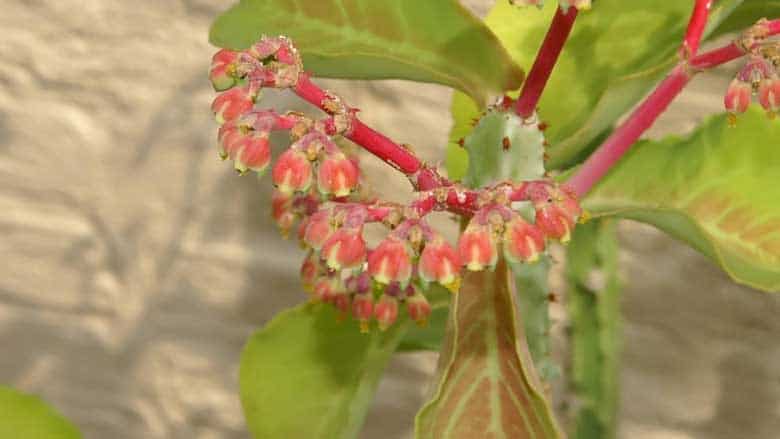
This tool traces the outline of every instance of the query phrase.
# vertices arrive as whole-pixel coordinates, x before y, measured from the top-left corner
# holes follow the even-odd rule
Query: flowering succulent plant
[[[712,189],[709,171],[722,180],[717,166],[688,168],[678,155],[665,156],[663,142],[626,154],[696,73],[741,58],[745,62],[726,91],[724,105],[735,134],[719,131],[715,160],[740,141],[741,125],[770,137],[780,133],[749,109],[753,95],[772,118],[780,107],[780,48],[772,37],[780,32],[780,21],[761,19],[750,25],[727,20],[741,2],[700,0],[660,6],[648,0],[630,6],[615,0],[564,0],[544,8],[541,1],[500,0],[487,20],[499,36],[451,0],[438,0],[414,6],[390,0],[322,1],[245,0],[216,21],[211,40],[224,47],[213,56],[209,76],[217,95],[211,106],[218,126],[217,153],[241,174],[270,172],[274,190],[270,212],[285,237],[293,230],[305,253],[300,271],[303,289],[310,293],[310,303],[276,320],[250,341],[242,361],[242,399],[252,431],[258,437],[353,437],[365,412],[365,391],[332,400],[351,385],[342,380],[322,378],[337,369],[360,389],[375,387],[378,372],[394,350],[405,345],[443,346],[437,387],[415,422],[418,438],[514,437],[561,437],[543,387],[555,375],[549,356],[547,303],[558,298],[546,288],[549,246],[571,243],[569,280],[574,305],[586,290],[582,276],[610,257],[588,258],[598,240],[609,241],[609,217],[619,215],[648,222],[679,236],[711,256],[738,281],[771,291],[780,288],[780,240],[771,225],[780,224],[780,214],[767,199],[729,201],[765,184],[757,178]],[[319,87],[311,78],[318,75],[376,79],[393,77],[441,83],[465,92],[454,97],[455,124],[445,170],[420,160],[412,150],[367,126],[345,99]],[[604,375],[614,369],[616,323],[598,320],[605,327],[578,325],[604,310],[571,307],[575,344],[589,342],[610,353],[588,352],[575,359],[574,388],[589,380],[579,396],[593,402],[572,415],[577,438],[614,436],[615,390]],[[674,21],[683,43],[622,52],[610,29],[592,30],[623,19],[612,15],[625,8],[641,22],[641,11],[659,9],[667,12],[663,27]],[[410,203],[383,201],[365,190],[360,157],[344,143],[353,142],[408,177],[414,194]],[[578,20],[590,22],[590,33],[579,36],[607,44],[593,48],[623,85],[605,84],[596,62],[568,76],[552,74],[580,12],[593,9]],[[519,35],[509,23],[544,21],[551,13],[552,21],[526,77],[502,44]],[[302,391],[310,395],[312,408],[336,403],[335,417],[305,426],[267,406],[290,402],[274,385],[291,394]],[[320,118],[262,107],[261,93],[268,88],[290,91],[323,112]],[[312,356],[310,376],[286,379],[271,363],[281,351],[291,358]],[[700,41],[714,30],[707,23],[748,29],[726,46],[700,53]],[[457,242],[449,242],[428,218],[433,212],[449,212],[463,225]],[[699,139],[722,125],[723,117],[705,125],[679,148],[713,148]],[[661,78],[654,73],[674,56],[677,64],[621,123],[617,120]],[[616,322],[617,284],[613,270],[602,302]],[[281,152],[272,155],[270,136],[275,130],[288,133]],[[381,224],[385,234],[373,245],[364,235],[368,224]],[[659,162],[678,173],[661,182],[651,174]],[[286,341],[290,333],[325,337],[318,345],[302,339]],[[760,170],[751,175],[764,176],[767,163],[743,159]],[[557,94],[545,101],[542,94],[549,82]],[[432,328],[411,330],[408,322],[430,323]],[[361,32],[387,44],[355,37]],[[326,42],[327,29],[341,36]],[[637,31],[625,40],[648,36]],[[484,105],[489,95],[497,97],[492,105]]]

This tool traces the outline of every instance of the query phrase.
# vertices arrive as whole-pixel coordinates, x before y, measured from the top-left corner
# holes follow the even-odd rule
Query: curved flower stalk
[[[299,54],[290,40],[284,37],[263,37],[246,51],[221,50],[213,57],[210,78],[218,94],[211,108],[220,127],[217,141],[220,158],[232,160],[240,175],[252,171],[261,174],[272,164],[268,137],[272,131],[288,131],[291,142],[272,165],[271,175],[274,186],[272,213],[285,237],[297,225],[297,238],[308,251],[301,268],[302,285],[311,293],[312,300],[332,304],[345,316],[351,314],[366,332],[374,320],[382,331],[395,322],[402,304],[412,319],[423,325],[432,311],[425,294],[432,283],[437,283],[455,293],[459,288],[462,269],[476,271],[494,268],[501,251],[511,262],[534,262],[545,247],[546,240],[567,241],[581,211],[573,191],[548,179],[522,182],[505,181],[474,190],[449,181],[402,146],[367,127],[356,117],[356,112],[339,97],[316,86],[304,71]],[[371,199],[360,191],[361,177],[358,159],[339,147],[335,139],[341,136],[352,140],[407,175],[417,195],[408,206]],[[282,115],[272,110],[260,110],[255,107],[263,88],[289,89],[327,113],[323,119],[313,119],[291,111]],[[456,246],[450,244],[425,219],[433,211],[448,211],[469,219],[469,224]],[[387,236],[372,249],[363,238],[365,224],[378,223],[386,226]],[[530,202],[536,214],[526,221],[514,207],[517,202]]]

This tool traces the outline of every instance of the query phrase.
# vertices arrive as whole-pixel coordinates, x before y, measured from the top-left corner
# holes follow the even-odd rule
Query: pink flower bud
[[[325,158],[320,164],[318,170],[318,187],[320,192],[327,195],[331,194],[337,197],[341,197],[349,195],[357,186],[358,182],[359,172],[357,165],[351,160],[342,154],[339,153]]]
[[[312,177],[312,167],[305,154],[295,149],[288,149],[280,156],[274,166],[272,174],[273,181],[279,191],[285,193],[292,193],[296,191],[304,191],[308,189],[311,183]]]
[[[458,252],[461,263],[465,265],[468,270],[477,271],[487,268],[493,268],[497,261],[498,256],[495,241],[491,233],[487,227],[479,226],[469,226],[460,237],[458,244]]]
[[[383,294],[375,305],[374,308],[374,315],[378,323],[379,329],[383,331],[390,327],[397,319],[398,315],[398,299],[389,295]]]
[[[331,209],[323,209],[316,212],[309,218],[303,239],[305,244],[316,250],[320,250],[329,237],[333,234],[334,230],[332,222],[331,213]]]
[[[236,155],[245,136],[233,122],[227,122],[220,127],[218,133],[218,150],[220,158],[224,160],[229,159],[235,159]]]
[[[211,109],[215,115],[216,121],[220,124],[231,121],[252,110],[257,93],[253,87],[247,86],[236,87],[222,93],[214,99]]]
[[[506,229],[504,239],[504,254],[508,260],[515,263],[522,262],[532,262],[537,260],[540,252],[544,250],[545,242],[543,233],[534,225],[527,222],[518,216],[509,223]]]
[[[249,169],[261,174],[265,171],[270,161],[270,147],[268,138],[264,135],[249,135],[244,138],[237,147],[239,150],[236,155],[234,167],[237,171],[244,173]]]
[[[309,251],[301,266],[300,273],[304,290],[309,292],[313,291],[314,286],[320,273],[320,268],[319,259],[316,253],[312,251]]]
[[[745,112],[750,104],[752,91],[751,84],[735,79],[731,81],[724,99],[724,104],[727,111],[733,114],[740,114]]]
[[[339,294],[338,289],[338,280],[334,278],[322,277],[315,282],[312,294],[312,301],[314,302],[331,303],[337,294]]]
[[[574,227],[575,221],[574,217],[560,206],[556,204],[550,204],[536,210],[535,226],[547,237],[553,239],[557,239],[563,242],[569,242],[571,230]]]
[[[411,276],[412,267],[411,262],[411,252],[406,243],[394,237],[388,237],[379,244],[371,253],[368,258],[368,273],[378,282],[384,284],[388,284],[392,282],[398,282],[405,285],[409,280]]]
[[[342,228],[335,232],[324,244],[321,251],[321,257],[325,260],[328,267],[335,270],[350,269],[358,268],[363,264],[366,254],[366,246],[362,236],[362,229],[350,229]]]
[[[286,237],[296,218],[296,213],[292,210],[293,198],[290,194],[286,194],[275,190],[272,195],[272,216],[275,221],[281,230],[283,235]]]
[[[425,325],[432,311],[431,306],[423,294],[416,292],[414,294],[406,298],[407,311],[410,317],[419,325]]]
[[[759,89],[759,101],[762,106],[770,115],[774,115],[780,108],[780,78],[774,77],[775,78],[765,79],[761,81]]]
[[[222,49],[213,56],[209,74],[209,78],[213,86],[216,91],[223,91],[232,87],[236,84],[235,69],[235,62],[238,57],[238,52]]]
[[[373,299],[371,294],[356,294],[352,303],[352,314],[355,319],[359,321],[361,332],[365,333],[368,332],[369,327],[369,323],[373,315],[373,307],[374,309]]]
[[[461,265],[461,261],[457,252],[449,243],[439,237],[426,244],[420,256],[419,265],[419,269],[420,277],[427,282],[435,281],[449,289],[450,291],[455,292],[459,289],[460,278],[459,273]]]
[[[371,279],[367,272],[363,272],[355,276],[352,276],[346,280],[346,285],[347,291],[354,293],[360,294],[364,294],[369,292],[371,288]]]
[[[334,306],[340,313],[342,318],[350,314],[351,308],[351,302],[350,295],[345,292],[341,291],[334,295],[332,301]]]

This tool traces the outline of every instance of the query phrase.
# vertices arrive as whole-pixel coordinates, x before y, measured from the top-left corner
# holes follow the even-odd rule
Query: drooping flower
[[[530,224],[521,217],[517,215],[507,226],[504,237],[504,253],[507,259],[511,262],[532,262],[537,260],[540,252],[544,251],[545,243],[544,236],[540,229],[533,224]]]
[[[330,236],[330,237],[324,244],[321,251],[321,257],[325,260],[328,267],[334,270],[353,269],[359,268],[365,260],[366,254],[366,245],[362,235],[362,228],[341,228]]]
[[[273,181],[279,191],[285,193],[292,193],[298,191],[304,191],[308,189],[311,183],[312,177],[312,166],[304,153],[294,149],[288,149],[280,156],[274,166],[272,173]]]
[[[214,100],[211,107],[212,111],[215,115],[216,120],[220,125],[236,119],[242,115],[252,110],[258,92],[251,86],[245,86],[232,88],[218,95]]]
[[[408,313],[410,317],[419,325],[424,325],[427,321],[432,311],[431,305],[422,293],[416,291],[405,299]]]
[[[349,195],[358,185],[359,172],[356,164],[343,154],[339,153],[326,157],[320,164],[318,170],[318,188],[321,193],[338,197],[343,197]]]
[[[488,268],[493,268],[497,262],[498,257],[495,240],[492,235],[488,227],[479,225],[469,225],[460,237],[458,244],[458,252],[461,263],[465,265],[468,270],[475,271],[479,271]]]
[[[390,327],[397,319],[398,315],[398,299],[387,294],[383,294],[374,306],[374,315],[378,323],[379,329],[383,331]]]
[[[430,242],[426,243],[421,253],[419,263],[419,273],[421,278],[427,282],[435,281],[449,289],[450,291],[455,292],[459,289],[460,272],[461,262],[459,255],[454,248],[440,237],[436,237]]]
[[[398,282],[404,285],[409,281],[412,271],[411,256],[411,252],[407,244],[403,241],[397,238],[390,236],[381,242],[371,253],[368,258],[368,273],[378,282],[384,284],[389,284],[392,282]]]
[[[236,84],[235,69],[235,63],[238,57],[239,53],[228,49],[221,49],[213,56],[209,74],[209,78],[213,86],[216,91],[223,91],[232,87]]]

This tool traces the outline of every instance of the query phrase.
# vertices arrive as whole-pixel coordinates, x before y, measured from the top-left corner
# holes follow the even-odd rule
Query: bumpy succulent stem
[[[518,115],[524,118],[530,117],[535,110],[541,95],[573,26],[578,13],[578,8],[571,7],[566,11],[559,7],[556,12],[532,67],[527,77],[515,106],[515,110]]]
[[[580,198],[584,196],[620,159],[663,112],[695,74],[703,70],[715,67],[730,61],[740,58],[757,45],[753,40],[743,37],[737,41],[720,48],[698,55],[688,60],[683,59],[640,105],[585,162],[567,182]],[[759,40],[780,33],[780,20],[760,21],[746,34],[755,37],[755,29],[759,30]]]

